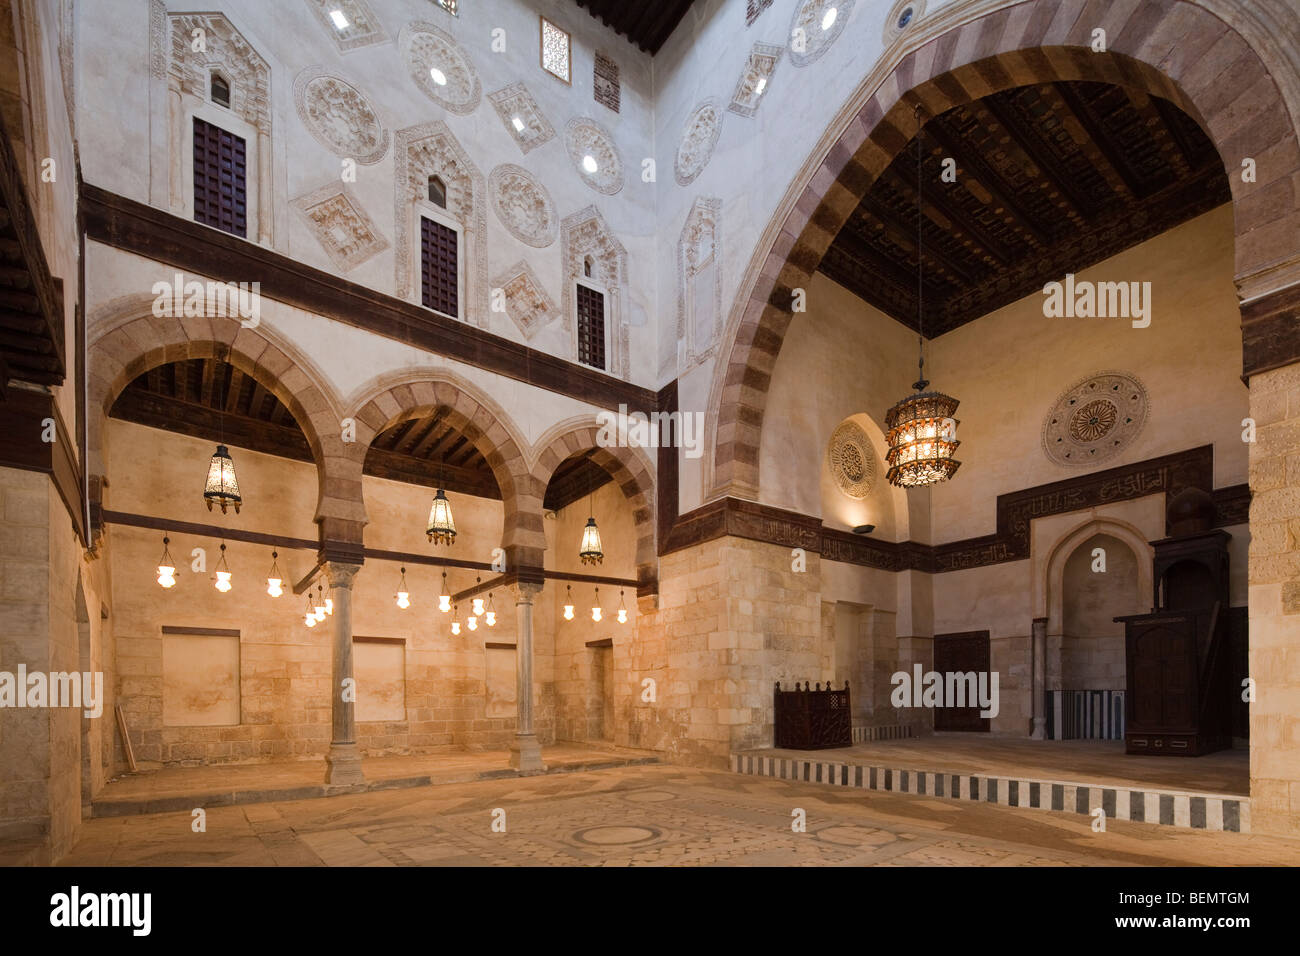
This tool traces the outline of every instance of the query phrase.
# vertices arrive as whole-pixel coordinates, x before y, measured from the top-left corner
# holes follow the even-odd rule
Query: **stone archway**
[[[384,430],[401,421],[441,412],[447,423],[461,434],[483,454],[500,488],[504,509],[502,546],[507,553],[507,568],[541,568],[546,540],[542,523],[542,496],[528,470],[522,450],[526,444],[505,410],[453,373],[422,369],[403,372],[387,377],[352,404],[356,431],[355,441],[346,446],[346,478],[350,491],[360,499],[363,466],[371,441]]]
[[[927,118],[997,91],[1031,83],[1081,79],[1134,87],[1172,101],[1201,124],[1234,174],[1244,158],[1256,159],[1256,183],[1230,174],[1235,214],[1236,283],[1249,323],[1243,328],[1246,374],[1269,370],[1299,359],[1274,344],[1290,313],[1277,315],[1295,296],[1269,297],[1300,278],[1300,211],[1295,210],[1290,183],[1300,163],[1296,129],[1277,75],[1237,29],[1191,0],[1148,0],[1099,6],[1082,0],[1024,0],[951,25],[952,18],[934,17],[937,32],[902,56],[872,89],[861,90],[861,105],[815,166],[799,180],[807,184],[767,231],[772,241],[757,251],[741,292],[713,379],[710,407],[718,409],[707,476],[711,496],[759,497],[759,454],[768,387],[792,315],[793,289],[806,287],[834,237],[878,176],[916,133],[915,106]],[[1094,53],[1088,46],[1095,28],[1106,30],[1108,53]]]
[[[637,537],[636,552],[638,595],[654,593],[657,589],[657,566],[655,544],[654,477],[649,461],[639,449],[617,446],[605,447],[597,440],[602,428],[593,419],[564,423],[547,433],[537,444],[541,450],[532,473],[534,484],[543,496],[554,472],[565,459],[578,452],[595,450],[589,457],[612,476],[631,505]]]
[[[344,453],[339,416],[328,388],[306,359],[263,327],[245,328],[236,320],[215,315],[182,320],[155,317],[152,313],[153,295],[123,297],[105,304],[89,316],[87,453],[89,474],[101,477],[106,473],[104,454],[105,423],[113,403],[126,386],[139,375],[158,366],[187,359],[214,358],[229,362],[271,392],[290,412],[307,439],[317,467],[319,490],[316,518],[323,542],[335,540],[358,519],[359,500],[351,499],[339,482]]]

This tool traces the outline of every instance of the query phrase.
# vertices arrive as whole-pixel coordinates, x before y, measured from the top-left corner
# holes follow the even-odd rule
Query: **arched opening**
[[[543,502],[547,543],[546,566],[553,579],[547,583],[544,618],[551,626],[554,676],[556,736],[558,740],[612,743],[626,737],[631,691],[617,675],[626,668],[637,619],[638,527],[634,503],[620,484],[630,478],[624,465],[596,447],[572,452],[555,467],[546,484]],[[586,576],[623,579],[623,585],[581,580]]]
[[[1062,576],[1062,633],[1056,667],[1049,666],[1049,690],[1052,695],[1051,720],[1054,739],[1122,739],[1126,677],[1125,627],[1114,618],[1141,612],[1146,607],[1140,588],[1138,558],[1123,541],[1108,534],[1097,534],[1080,544],[1067,559]]]

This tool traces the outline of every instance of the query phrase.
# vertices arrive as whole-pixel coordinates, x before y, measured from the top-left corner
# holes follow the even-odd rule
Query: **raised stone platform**
[[[1219,831],[1250,832],[1249,757],[1246,750],[1229,750],[1197,758],[1167,758],[1124,755],[1122,741],[1050,741],[941,734],[919,738],[881,741],[822,751],[763,749],[733,753],[729,764],[734,772],[852,787],[1088,815],[1100,807],[1110,819]]]
[[[169,768],[126,775],[109,782],[92,802],[93,817],[104,817],[182,811],[203,808],[325,797],[373,791],[530,776],[510,768],[508,751],[471,752],[459,751],[421,755],[362,758],[365,783],[343,786],[324,784],[325,766],[324,760],[290,761]],[[552,774],[635,766],[659,762],[659,756],[652,752],[585,744],[562,743],[543,748],[544,773]]]

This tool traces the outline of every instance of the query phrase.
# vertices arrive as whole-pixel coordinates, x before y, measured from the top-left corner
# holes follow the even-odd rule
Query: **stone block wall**
[[[1253,494],[1250,518],[1249,674],[1256,682],[1256,700],[1250,705],[1252,830],[1300,836],[1300,364],[1253,376],[1250,382],[1251,412],[1257,427],[1256,442],[1250,445],[1250,483]]]

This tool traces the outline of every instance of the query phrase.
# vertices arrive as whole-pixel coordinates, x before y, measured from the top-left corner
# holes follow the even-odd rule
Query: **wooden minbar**
[[[1214,505],[1210,495],[1192,487],[1173,497],[1167,510],[1170,536],[1151,543],[1155,551],[1153,570],[1154,607],[1151,613],[1114,618],[1126,627],[1126,753],[1133,754],[1196,756],[1232,746],[1233,694],[1229,615],[1229,533],[1213,529]]]

